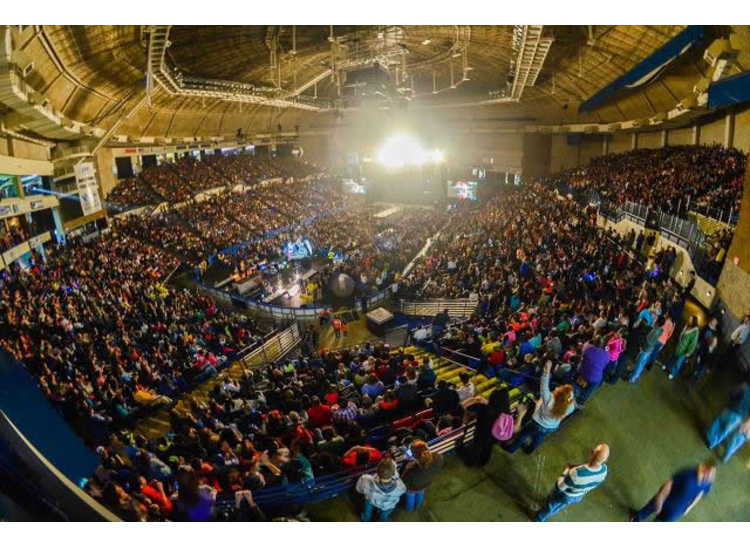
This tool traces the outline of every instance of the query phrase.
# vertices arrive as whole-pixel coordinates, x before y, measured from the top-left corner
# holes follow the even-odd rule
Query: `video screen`
[[[289,261],[306,258],[312,256],[313,252],[313,246],[309,239],[300,237],[295,240],[289,241],[284,245],[283,252]]]
[[[477,190],[478,182],[474,181],[455,181],[457,182],[448,181],[448,186],[447,197],[456,199],[467,200],[465,199],[473,200],[477,200]]]
[[[364,179],[362,179],[361,183],[356,181],[352,179],[343,179],[343,191],[347,193],[358,194],[366,194],[366,188],[364,184]]]

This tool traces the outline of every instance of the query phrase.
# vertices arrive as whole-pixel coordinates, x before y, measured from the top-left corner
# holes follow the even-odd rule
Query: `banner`
[[[94,165],[91,161],[84,163],[79,163],[74,166],[77,187],[81,206],[84,217],[101,210],[102,208],[98,190],[98,183],[96,179]]]

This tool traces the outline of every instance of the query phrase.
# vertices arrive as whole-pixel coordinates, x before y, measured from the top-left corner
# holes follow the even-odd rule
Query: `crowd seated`
[[[654,149],[640,149],[593,158],[587,167],[569,169],[551,177],[551,181],[562,185],[574,191],[596,191],[604,202],[617,206],[628,200],[674,214],[687,215],[686,207],[700,211],[708,208],[738,213],[744,182],[746,155],[739,150],[718,145],[707,146],[692,145],[688,146],[671,146]]]
[[[294,178],[298,179],[320,174],[320,169],[311,164],[301,160],[289,158],[262,159],[248,153],[239,153],[228,155],[217,154],[207,155],[200,159],[192,156],[183,157],[175,161],[147,167],[137,176],[123,180],[107,195],[107,202],[113,209],[120,210],[141,206],[157,204],[164,201],[181,202],[189,199],[199,192],[221,186],[234,186],[238,184],[252,185],[263,180],[275,178]]]
[[[10,225],[6,231],[0,233],[0,252],[4,252],[25,241],[29,238],[29,233],[22,225]]]
[[[220,369],[238,350],[257,343],[266,332],[247,317],[223,311],[211,300],[194,291],[165,285],[164,280],[179,262],[167,252],[131,237],[125,232],[116,229],[87,243],[73,240],[67,247],[49,250],[45,263],[37,254],[32,259],[32,267],[25,269],[13,263],[0,280],[0,322],[3,332],[0,348],[24,364],[38,379],[43,391],[81,431],[89,440],[106,434],[110,424],[117,427],[129,424],[148,407],[170,403],[175,396]]]
[[[535,183],[516,193],[500,196],[476,213],[457,219],[403,282],[404,290],[423,296],[454,297],[474,295],[479,305],[470,320],[450,325],[443,315],[434,321],[430,342],[472,356],[482,377],[500,379],[489,398],[476,394],[470,368],[449,381],[438,381],[431,359],[380,346],[364,345],[339,351],[324,350],[308,357],[282,362],[217,381],[208,399],[192,397],[171,409],[171,434],[154,440],[128,433],[120,438],[120,456],[116,444],[102,449],[102,465],[86,486],[88,491],[113,507],[123,518],[137,520],[180,520],[293,518],[303,509],[289,504],[262,510],[252,500],[254,491],[280,485],[306,483],[318,477],[368,467],[418,440],[428,441],[468,422],[475,422],[474,444],[458,450],[469,464],[486,464],[498,439],[492,427],[500,413],[515,414],[500,445],[509,451],[532,452],[607,382],[637,381],[645,365],[654,363],[672,335],[681,342],[673,359],[662,358],[672,376],[678,374],[686,356],[698,355],[693,371],[697,377],[712,366],[716,320],[699,330],[693,345],[693,321],[680,333],[686,292],[665,274],[675,256],[665,250],[646,263],[636,250],[637,240],[595,227],[594,212],[570,200],[560,200],[546,187]],[[510,404],[511,394],[525,391],[537,397]],[[219,500],[227,497],[236,501],[228,512]],[[183,498],[183,483],[189,484],[188,494]]]

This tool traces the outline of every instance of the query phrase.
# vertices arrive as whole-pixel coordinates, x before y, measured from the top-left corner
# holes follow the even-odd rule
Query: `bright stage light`
[[[400,168],[407,166],[419,166],[429,162],[440,163],[444,161],[444,153],[440,150],[435,150],[431,151],[425,150],[419,142],[414,138],[408,135],[399,134],[391,137],[386,141],[380,150],[377,155],[377,161],[384,166],[391,169]]]
[[[419,142],[414,138],[407,135],[399,134],[391,137],[386,141],[378,153],[377,158],[378,162],[388,168],[399,168],[408,165],[419,165],[425,162],[426,154]]]

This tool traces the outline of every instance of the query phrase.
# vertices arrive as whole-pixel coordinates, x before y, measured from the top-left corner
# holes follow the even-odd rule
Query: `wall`
[[[651,149],[658,148],[662,147],[662,131],[653,131],[651,132],[642,132],[638,134],[637,148],[641,149]]]
[[[692,144],[693,135],[693,131],[691,127],[686,127],[684,128],[676,129],[668,131],[668,145],[676,146],[677,145],[688,145]]]
[[[632,138],[630,134],[622,132],[618,132],[610,135],[608,147],[609,153],[619,153],[623,152],[628,151],[632,148]]]
[[[114,173],[114,155],[112,149],[102,147],[95,155],[94,159],[97,177],[99,181],[100,195],[103,199],[110,193],[117,183]]]
[[[739,149],[743,150],[748,153],[750,153],[750,108],[747,108],[743,111],[739,112],[735,115],[734,136],[734,146]]]
[[[603,154],[601,143],[602,135],[583,135],[578,145],[567,145],[567,134],[552,134],[550,138],[550,151],[549,172],[554,173],[578,166],[586,165],[592,158]],[[725,136],[725,114],[718,113],[699,124],[699,143],[709,145],[717,143],[724,144]],[[750,153],[750,106],[735,110],[734,131],[732,137],[732,146]],[[632,132],[616,132],[608,135],[608,153],[621,153],[632,149]],[[689,145],[693,143],[693,126],[669,129],[666,136],[668,145]],[[663,131],[659,130],[638,132],[637,149],[658,148],[662,146]]]
[[[550,139],[548,135],[526,134],[523,139],[522,173],[526,179],[535,178],[546,175],[549,170],[550,152]]]
[[[13,138],[0,136],[0,173],[5,174],[25,175],[29,174],[52,175],[52,164],[49,160],[51,156],[47,147]]]
[[[555,134],[550,137],[550,156],[549,167],[550,173],[554,173],[574,167],[578,165],[578,147],[568,145],[567,140],[567,135],[563,134]]]
[[[724,144],[724,130],[725,122],[724,117],[720,118],[701,126],[700,129],[699,143],[704,145],[719,144]]]
[[[584,136],[580,144],[579,165],[587,165],[592,158],[602,155],[603,149],[603,145],[604,135],[584,135]]]
[[[304,151],[303,159],[310,162],[318,164],[327,164],[329,161],[329,154],[328,135],[322,134],[320,135],[316,135],[300,136],[298,141],[299,145]]]

